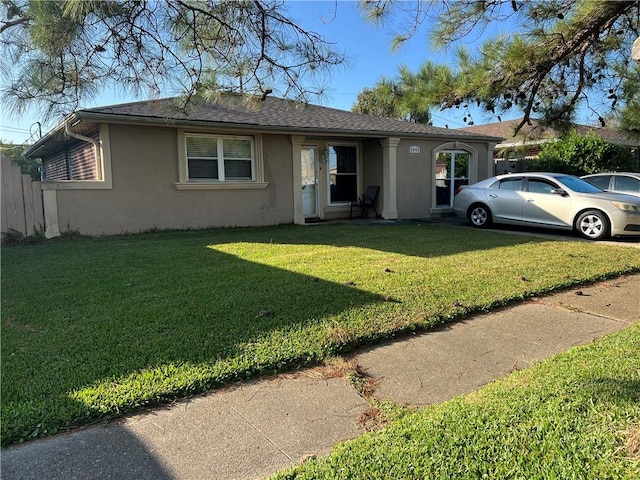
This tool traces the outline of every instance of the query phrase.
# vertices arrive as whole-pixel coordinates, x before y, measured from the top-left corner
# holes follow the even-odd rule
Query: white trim
[[[83,190],[81,189],[90,190],[108,190],[112,189],[112,186],[106,182],[99,181],[77,180],[59,180],[53,181],[49,180],[41,181],[41,186],[42,190]]]
[[[382,210],[381,214],[384,219],[398,219],[399,215],[397,205],[397,152],[401,139],[396,137],[389,137],[379,141],[383,149],[383,174],[382,197]]]
[[[263,189],[269,186],[269,182],[252,182],[254,181],[239,182],[227,181],[214,183],[208,182],[195,182],[175,182],[174,184],[177,190],[231,190],[235,189],[239,190],[246,189]]]

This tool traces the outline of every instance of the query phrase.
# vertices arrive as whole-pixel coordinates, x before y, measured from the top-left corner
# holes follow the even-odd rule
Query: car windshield
[[[563,176],[559,177],[556,177],[556,180],[563,184],[575,192],[582,193],[596,193],[603,192],[603,190],[586,181],[576,177],[568,176]]]

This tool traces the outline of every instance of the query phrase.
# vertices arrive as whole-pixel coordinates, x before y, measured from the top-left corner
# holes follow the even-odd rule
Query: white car
[[[619,172],[615,173],[601,173],[582,176],[581,178],[598,187],[604,190],[638,196],[640,197],[640,173],[626,172]]]
[[[640,237],[640,198],[629,195],[607,192],[577,177],[565,174],[528,172],[517,174],[499,175],[462,188],[454,199],[453,208],[456,215],[468,219],[474,227],[486,227],[494,223],[543,227],[577,231],[583,237],[592,240],[599,240],[612,236],[635,235]]]

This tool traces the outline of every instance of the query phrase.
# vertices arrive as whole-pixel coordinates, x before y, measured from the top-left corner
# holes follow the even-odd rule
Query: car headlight
[[[640,206],[628,203],[613,201],[612,200],[612,204],[617,208],[624,211],[629,213],[640,214]]]

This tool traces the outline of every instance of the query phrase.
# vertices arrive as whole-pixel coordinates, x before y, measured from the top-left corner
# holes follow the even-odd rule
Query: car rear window
[[[640,180],[632,177],[616,176],[614,179],[614,190],[624,192],[631,192],[636,193],[640,192]]]

